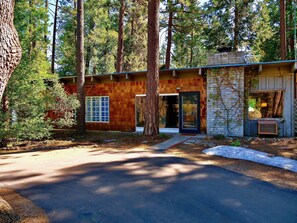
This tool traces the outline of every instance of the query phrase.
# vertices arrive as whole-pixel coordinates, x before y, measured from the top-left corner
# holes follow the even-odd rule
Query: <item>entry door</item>
[[[186,92],[184,93],[180,93],[179,96],[179,109],[180,107],[179,125],[180,133],[200,133],[200,92]]]

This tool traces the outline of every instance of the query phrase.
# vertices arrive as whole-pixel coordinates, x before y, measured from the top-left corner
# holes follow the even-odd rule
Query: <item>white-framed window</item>
[[[94,97],[86,97],[86,122],[109,122],[109,97],[107,96],[98,96]]]

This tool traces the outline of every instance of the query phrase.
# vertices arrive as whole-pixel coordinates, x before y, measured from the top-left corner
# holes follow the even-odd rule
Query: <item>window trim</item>
[[[85,119],[86,123],[110,123],[110,97],[108,96],[86,96],[85,105],[86,115]],[[108,121],[89,121],[87,119],[87,99],[90,98],[91,100],[90,108],[91,106],[90,115],[91,119],[93,120],[93,99],[97,99],[98,98],[100,99],[99,112],[99,120],[102,116],[102,113],[101,115],[102,109],[101,102],[101,98],[108,98]]]
[[[250,93],[260,93],[271,92],[275,92],[280,91],[284,92],[287,90],[283,89],[270,89],[272,90],[268,89],[270,90],[251,90]]]

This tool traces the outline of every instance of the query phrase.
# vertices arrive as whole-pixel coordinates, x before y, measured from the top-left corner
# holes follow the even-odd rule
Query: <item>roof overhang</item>
[[[291,66],[291,72],[296,72],[297,70],[297,60],[287,60],[285,61],[262,62],[254,63],[232,64],[226,64],[216,65],[204,66],[189,68],[179,68],[163,69],[159,71],[160,75],[169,74],[173,76],[174,78],[178,78],[178,75],[181,73],[185,74],[188,73],[197,73],[197,75],[204,75],[206,70],[209,69],[225,68],[232,67],[253,67],[258,68],[260,72],[263,66],[271,65],[272,66]],[[101,79],[108,79],[115,82],[119,81],[120,78],[125,79],[128,81],[133,81],[135,77],[140,76],[145,76],[147,72],[148,71],[137,71],[135,72],[130,72],[112,73],[96,75],[86,75],[85,77],[93,82],[100,82]],[[76,76],[64,76],[59,79],[64,80],[76,82]]]

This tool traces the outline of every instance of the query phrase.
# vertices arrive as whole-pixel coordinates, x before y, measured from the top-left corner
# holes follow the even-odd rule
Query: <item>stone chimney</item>
[[[208,54],[207,57],[207,65],[218,65],[235,64],[243,64],[247,63],[246,58],[245,60],[246,54],[245,52],[235,52],[231,51],[229,52],[221,52],[213,54]]]

